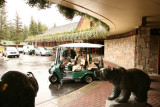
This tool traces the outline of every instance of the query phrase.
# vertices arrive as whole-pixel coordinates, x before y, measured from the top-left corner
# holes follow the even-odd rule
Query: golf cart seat
[[[67,67],[68,65],[68,70],[71,71],[72,71],[73,66],[78,64],[80,62],[78,61],[79,55],[74,58],[76,59],[71,59],[69,63],[68,61]]]
[[[80,65],[81,64],[83,67],[85,64],[85,59],[81,59]]]
[[[72,69],[74,65],[75,64],[71,62],[70,61],[67,65],[69,71],[72,71]]]
[[[92,62],[93,63],[99,68],[103,68],[104,66],[103,62],[103,58],[101,56],[101,60],[100,58],[94,58]]]
[[[88,61],[86,59],[82,59],[80,65],[81,63],[81,67],[82,65],[86,70],[87,64],[88,66]]]
[[[62,62],[62,64],[64,67],[67,63],[68,65],[69,59],[68,58],[64,58]]]
[[[78,71],[82,71],[83,69],[84,68],[80,65],[75,65],[72,67],[72,71],[77,72]]]
[[[70,62],[69,61],[67,65],[76,65],[78,62],[79,55],[74,58],[76,59],[71,59]]]
[[[98,69],[97,65],[96,65],[92,62],[91,64],[87,65],[86,69],[89,71],[93,71]]]

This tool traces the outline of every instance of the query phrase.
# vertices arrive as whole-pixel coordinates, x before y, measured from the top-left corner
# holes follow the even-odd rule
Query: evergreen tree
[[[29,34],[29,30],[27,26],[24,25],[22,35],[22,39],[23,41],[27,38]]]
[[[37,24],[33,19],[33,17],[31,17],[31,22],[29,28],[29,35],[32,36],[38,35],[38,29]]]
[[[49,29],[48,28],[45,24],[44,24],[42,24],[42,32],[41,33]]]
[[[4,7],[0,8],[0,40],[7,39],[7,17],[6,13],[7,13]]]
[[[38,34],[40,34],[45,31],[49,29],[48,28],[46,25],[40,23],[42,22],[38,21]]]
[[[8,40],[14,41],[12,40],[14,40],[15,32],[15,26],[14,28],[13,23],[10,22],[8,25]]]
[[[22,42],[22,23],[20,22],[20,18],[17,12],[16,13],[16,19],[14,19],[15,23],[15,37],[14,35],[13,39],[17,45],[21,40]]]
[[[42,25],[40,21],[38,21],[38,26],[37,24],[38,30],[38,34],[41,34],[43,32],[42,29]]]
[[[46,30],[48,29],[48,27],[40,22],[39,20],[37,25],[36,21],[33,20],[33,17],[31,17],[31,22],[29,26],[29,36],[35,36],[40,34]]]

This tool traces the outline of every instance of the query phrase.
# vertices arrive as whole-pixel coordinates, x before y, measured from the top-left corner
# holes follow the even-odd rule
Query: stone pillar
[[[148,62],[149,58],[149,54],[150,50],[149,48],[150,42],[150,28],[144,27],[140,27],[138,30],[138,34],[136,38],[136,50],[135,65],[136,67],[142,70],[148,71],[149,67],[149,60]]]
[[[136,48],[135,63],[135,67],[136,67],[145,71],[146,72],[150,72],[148,73],[155,72],[156,72],[157,67],[158,49],[158,39],[156,39],[156,37],[150,35],[150,28],[148,27],[139,27],[138,32],[138,34],[136,38]]]

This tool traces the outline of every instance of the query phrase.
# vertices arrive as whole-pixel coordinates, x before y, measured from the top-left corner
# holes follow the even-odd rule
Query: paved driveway
[[[49,75],[48,70],[49,69],[52,62],[53,62],[52,57],[54,56],[39,56],[31,55],[33,56],[27,55],[25,55],[21,54],[19,58],[6,58],[0,59],[0,77],[6,72],[10,70],[16,70],[25,73],[29,72],[33,72],[35,76],[38,81],[40,89],[36,98],[36,104],[41,104],[39,103],[45,102],[49,100],[57,98],[73,91],[85,85],[86,84],[80,83],[76,83],[72,81],[64,81],[64,83],[62,84],[50,84],[50,82],[48,80]]]

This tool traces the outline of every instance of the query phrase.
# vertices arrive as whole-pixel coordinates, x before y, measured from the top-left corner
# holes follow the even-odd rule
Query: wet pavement
[[[37,79],[40,86],[40,89],[36,98],[36,107],[105,107],[106,101],[106,100],[110,95],[112,91],[113,86],[111,83],[102,81],[95,81],[87,85],[86,85],[82,83],[76,83],[72,81],[64,81],[63,84],[51,84],[48,80],[48,68],[49,68],[52,61],[51,62],[51,57],[31,56],[27,55],[23,56],[23,54],[19,59],[17,58],[12,58],[8,60],[4,61],[0,60],[0,76],[5,72],[9,70],[19,70],[25,73],[29,71],[32,71]],[[151,81],[152,79],[151,88],[148,93],[148,103],[154,107],[160,107],[159,98],[160,100],[160,76],[154,75],[150,75]]]
[[[106,101],[109,96],[110,96],[112,91],[113,85],[107,81],[95,81],[73,92],[56,99],[52,100],[49,101],[36,106],[37,107],[106,107],[107,102]],[[160,76],[152,75],[150,75],[151,81],[152,81],[151,84],[150,89],[148,93],[148,105],[145,107],[160,107],[159,98],[160,100]],[[119,105],[115,106],[118,107]]]
[[[52,57],[54,56],[38,56],[32,55],[34,56],[26,55],[21,54],[19,58],[8,58],[0,59],[0,77],[6,72],[12,70],[16,70],[24,73],[31,72],[34,74],[39,84],[39,90],[36,99],[36,105],[43,103],[52,99],[54,99],[62,96],[78,89],[86,85],[80,82],[75,82],[70,80],[66,81],[68,80],[63,81],[63,83],[51,84],[50,83],[48,79],[49,75],[48,70],[49,69],[52,62],[53,62]]]

